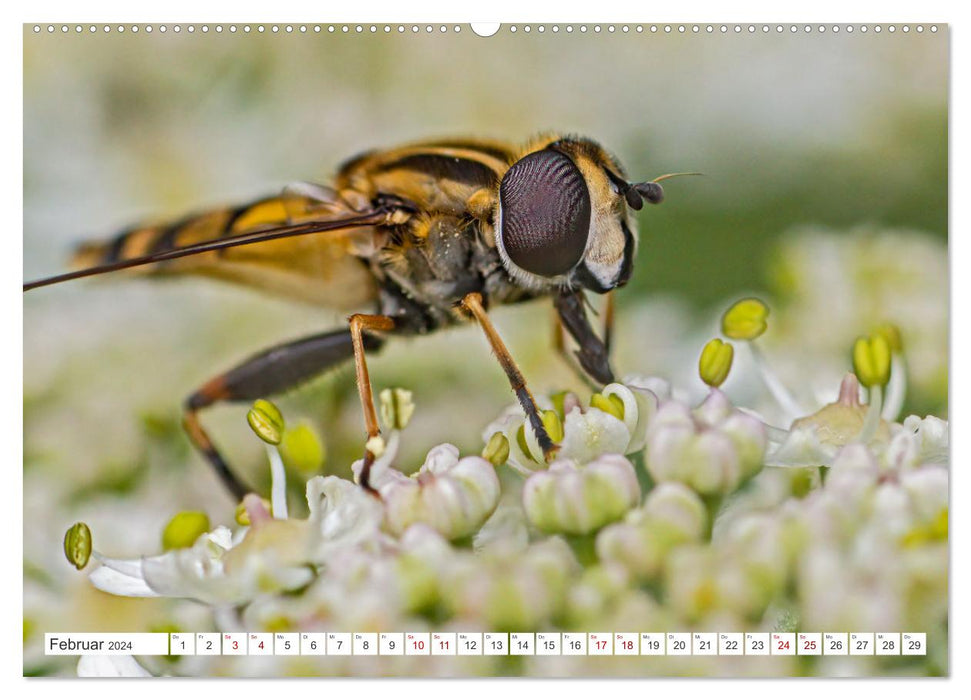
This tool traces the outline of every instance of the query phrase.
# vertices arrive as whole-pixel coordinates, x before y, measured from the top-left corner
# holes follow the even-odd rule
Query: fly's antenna
[[[650,181],[629,184],[624,192],[627,204],[634,210],[640,210],[645,200],[652,204],[660,204],[664,198],[664,191],[659,183],[664,180],[676,177],[687,176],[700,176],[704,173],[696,172],[678,172],[661,175]]]

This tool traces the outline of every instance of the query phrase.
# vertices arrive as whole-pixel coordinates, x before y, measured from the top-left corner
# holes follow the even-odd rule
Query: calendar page
[[[945,23],[423,23],[29,23],[23,25],[23,675],[28,676],[248,677],[921,677],[949,675],[948,133],[949,29]]]

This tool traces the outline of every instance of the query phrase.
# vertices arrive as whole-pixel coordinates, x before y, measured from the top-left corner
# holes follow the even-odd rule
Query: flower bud
[[[255,401],[247,416],[247,420],[251,428],[261,440],[269,444],[278,445],[281,441],[285,426],[283,417],[276,405],[266,400],[260,399]]]
[[[891,361],[891,347],[886,337],[880,334],[873,334],[869,338],[861,337],[856,340],[853,350],[853,363],[854,371],[861,384],[869,388],[886,385],[889,380]]]
[[[380,410],[383,422],[389,429],[402,430],[407,426],[415,410],[415,405],[412,399],[412,392],[400,388],[382,390],[379,395]]]
[[[64,542],[64,548],[65,554],[69,562],[79,570],[83,569],[88,562],[92,551],[92,537],[89,527],[84,522],[78,522],[66,531]]]
[[[392,534],[400,535],[414,523],[426,523],[448,539],[458,539],[475,533],[494,511],[499,501],[500,485],[493,464],[480,457],[459,458],[458,448],[445,444],[432,449],[418,473],[409,479],[399,472],[392,473],[378,489],[386,507],[385,526]]]
[[[673,482],[659,484],[647,495],[643,508],[646,518],[653,522],[652,530],[673,542],[688,541],[699,541],[708,531],[708,512],[702,499],[693,491],[681,484]]]
[[[648,495],[642,508],[631,511],[623,521],[607,526],[597,535],[596,550],[600,560],[606,562],[617,562],[639,580],[644,581],[650,580],[658,575],[669,552],[675,547],[685,543],[700,541],[707,531],[708,514],[704,503],[697,494],[681,484],[670,482],[657,485]]]
[[[648,429],[646,459],[646,468],[657,482],[680,481],[704,495],[724,495],[735,491],[742,482],[760,469],[767,442],[763,426],[757,419],[735,410],[720,391],[714,388],[708,398],[693,412],[678,402],[670,401],[661,406]]]
[[[754,340],[764,333],[767,327],[766,320],[770,310],[761,300],[754,298],[747,298],[737,302],[724,313],[722,320],[722,332],[730,338],[738,340]]]
[[[732,345],[716,338],[706,344],[699,359],[699,373],[702,380],[711,387],[719,387],[727,377],[732,365],[734,350]]]
[[[185,511],[175,515],[164,528],[162,536],[162,544],[164,550],[180,549],[192,546],[199,536],[209,531],[210,523],[208,516],[202,512]]]
[[[561,613],[570,583],[579,573],[579,567],[568,545],[561,538],[549,538],[521,550],[512,551],[500,550],[467,559],[449,567],[448,579],[440,586],[445,605],[452,615],[481,620],[485,628],[497,630],[541,629]]]
[[[628,460],[618,454],[606,454],[582,467],[567,459],[554,462],[547,471],[535,473],[527,480],[523,490],[523,504],[529,521],[538,528],[547,532],[575,534],[588,534],[620,518],[640,501],[640,489],[634,469]]]

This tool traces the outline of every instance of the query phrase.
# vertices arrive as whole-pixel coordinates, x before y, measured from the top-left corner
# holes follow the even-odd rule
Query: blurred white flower
[[[235,544],[227,528],[217,528],[214,532],[202,535],[192,547],[170,551],[162,555],[134,560],[102,559],[102,566],[91,573],[90,577],[95,586],[107,592],[120,595],[188,598],[211,604],[239,604],[250,600],[260,593],[298,589],[307,584],[315,575],[309,564],[309,530],[307,521],[269,519],[263,522],[255,522]]]
[[[516,552],[493,549],[488,550],[478,557],[469,555],[456,558],[441,584],[443,600],[456,617],[478,620],[486,629],[503,630],[537,629],[550,623],[562,611],[570,584],[581,570],[571,549],[560,538],[550,538],[530,545],[526,550]]]
[[[104,678],[113,677],[152,677],[152,674],[143,667],[130,655],[107,656],[91,655],[82,655],[79,659],[77,666],[77,677],[100,677]]]
[[[607,400],[601,404],[610,410],[605,410],[597,406],[582,406],[574,394],[566,393],[561,406],[554,408],[553,402],[544,396],[536,399],[542,409],[555,411],[561,421],[562,434],[557,459],[569,459],[581,463],[586,463],[605,453],[630,454],[643,449],[648,425],[657,411],[660,401],[670,397],[671,389],[669,382],[659,378],[631,375],[622,383],[607,384],[596,396]],[[510,450],[508,463],[525,475],[546,467],[541,448],[520,406],[512,405],[482,433],[485,443],[498,431],[508,439]]]
[[[844,470],[856,464],[880,462],[889,472],[911,469],[924,464],[947,464],[949,452],[948,423],[933,416],[924,417],[908,416],[902,424],[889,422],[878,416],[870,416],[872,428],[867,429],[868,415],[872,408],[860,402],[860,385],[854,374],[850,373],[843,378],[837,400],[825,406],[812,415],[796,419],[788,431],[769,429],[773,439],[765,459],[766,466],[797,467],[826,466]]]
[[[790,233],[781,244],[772,269],[780,301],[775,315],[784,332],[767,337],[776,367],[788,382],[804,384],[806,364],[812,362],[814,386],[831,386],[845,370],[845,357],[855,337],[881,322],[892,321],[898,328],[903,342],[910,389],[933,401],[946,402],[947,354],[941,350],[947,347],[949,318],[947,302],[949,277],[947,247],[922,232],[864,226],[843,232],[817,227],[803,227]]]
[[[862,434],[869,407],[860,402],[860,384],[853,373],[847,373],[842,380],[837,400],[824,406],[811,415],[795,419],[788,431],[778,431],[781,438],[770,450],[765,460],[768,466],[804,467],[809,466],[830,466],[840,448],[858,439]],[[890,432],[888,423],[881,419],[868,444],[885,445],[889,438]]]

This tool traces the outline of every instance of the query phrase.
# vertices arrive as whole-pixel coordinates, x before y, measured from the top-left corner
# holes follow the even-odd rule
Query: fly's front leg
[[[559,316],[554,309],[553,326],[553,348],[565,363],[584,384],[594,391],[596,391],[600,388],[581,367],[575,357],[571,355],[566,346],[563,323]]]
[[[356,379],[369,443],[374,438],[379,436],[380,432],[365,355],[367,331],[391,331],[394,327],[394,321],[390,316],[355,314],[349,318],[356,372]],[[375,492],[369,483],[370,470],[376,456],[368,446],[365,451],[364,461],[359,476],[359,483],[364,489]]]
[[[604,328],[602,336],[604,348],[608,358],[610,353],[614,327],[615,315],[615,302],[614,291],[606,292],[606,301],[604,315]]]
[[[378,349],[382,341],[372,336],[360,335],[355,339],[351,330],[345,329],[301,339],[274,347],[250,358],[228,372],[212,379],[191,395],[185,402],[183,424],[191,441],[203,454],[227,489],[239,500],[252,490],[236,476],[212,442],[199,420],[198,411],[221,401],[250,401],[274,395],[295,387],[354,356],[358,345],[363,349]]]
[[[614,374],[610,366],[608,344],[598,337],[591,327],[584,307],[585,301],[581,292],[567,291],[558,293],[554,298],[554,304],[563,326],[577,343],[578,348],[575,355],[585,373],[603,386],[614,381]],[[608,304],[606,333],[608,343],[612,330],[613,309]]]
[[[495,328],[492,324],[483,305],[481,294],[474,292],[463,297],[462,306],[473,315],[485,334],[524,411],[547,461],[552,459],[558,448],[551,439],[543,423],[533,397],[526,384],[522,374]]]

